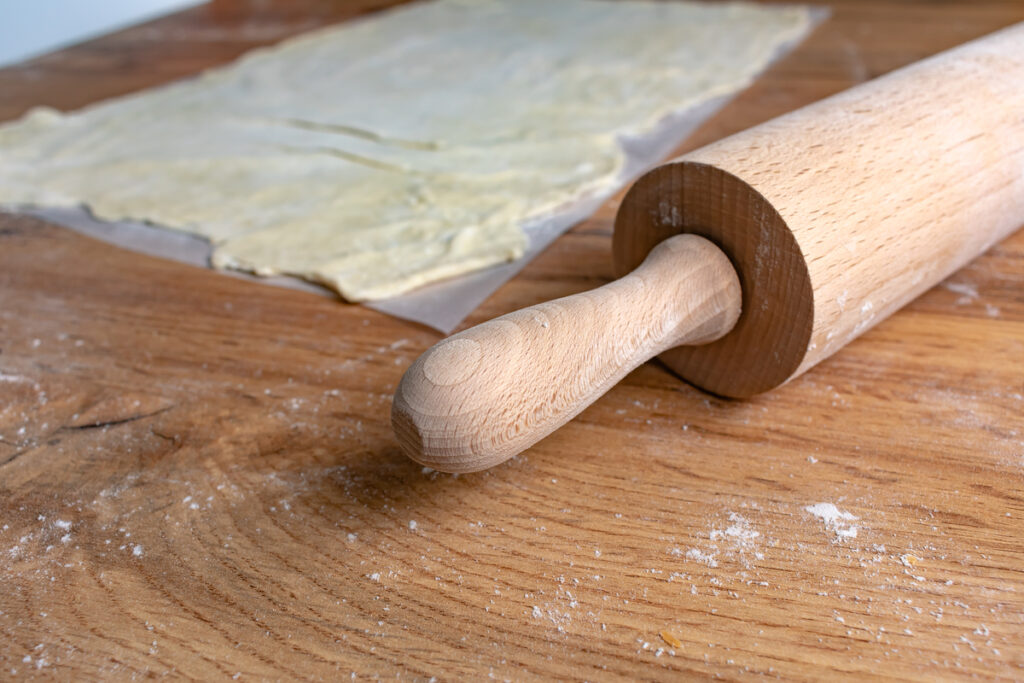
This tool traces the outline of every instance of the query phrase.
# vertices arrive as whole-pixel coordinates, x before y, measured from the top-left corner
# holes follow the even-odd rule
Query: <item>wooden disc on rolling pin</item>
[[[686,380],[712,393],[743,398],[774,388],[811,367],[1020,227],[1024,217],[1024,24],[1019,24],[897,71],[685,155],[647,173],[628,191],[616,218],[613,251],[618,276],[636,268],[655,244],[679,232],[705,236],[725,251],[736,268],[743,290],[742,315],[732,332],[709,345],[676,347],[659,358]]]
[[[412,458],[438,470],[460,472],[484,469],[521,452],[575,416],[633,368],[656,354],[680,376],[711,393],[743,398],[774,388],[814,365],[1018,228],[1024,220],[1024,23],[918,63],[680,157],[645,174],[627,193],[616,220],[613,248],[618,280],[598,289],[511,313],[441,341],[416,360],[401,380],[391,411],[398,441]]]

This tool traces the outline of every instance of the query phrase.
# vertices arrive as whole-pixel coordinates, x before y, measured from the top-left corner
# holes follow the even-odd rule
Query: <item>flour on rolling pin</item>
[[[799,375],[1021,226],[1024,216],[1024,26],[1020,24],[910,66],[695,151],[647,173],[627,193],[616,219],[612,253],[620,279],[599,289],[516,312],[451,337],[426,352],[404,375],[393,404],[393,426],[409,456],[439,470],[481,470],[522,451],[572,418],[637,365],[656,355],[685,379],[706,390],[730,397],[746,397],[772,389]]]

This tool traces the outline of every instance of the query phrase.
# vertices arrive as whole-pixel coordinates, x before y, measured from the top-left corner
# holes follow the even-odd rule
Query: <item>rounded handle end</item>
[[[392,428],[403,451],[413,460],[435,470],[452,473],[465,473],[483,470],[500,463],[521,450],[521,446],[502,442],[501,435],[488,430],[499,426],[492,422],[481,421],[481,406],[498,406],[503,398],[495,393],[496,373],[481,369],[480,345],[472,339],[456,337],[444,340],[427,351],[410,366],[396,390],[391,411]]]

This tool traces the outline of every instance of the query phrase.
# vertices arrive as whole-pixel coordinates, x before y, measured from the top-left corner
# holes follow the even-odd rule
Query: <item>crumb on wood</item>
[[[666,630],[659,631],[661,637],[667,645],[674,648],[678,648],[682,646],[682,642],[674,635],[670,632]]]

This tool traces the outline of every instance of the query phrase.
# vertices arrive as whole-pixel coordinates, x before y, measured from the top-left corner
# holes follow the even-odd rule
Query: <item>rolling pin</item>
[[[1024,220],[1024,24],[1019,24],[922,61],[684,155],[646,173],[629,189],[616,216],[612,252],[618,280],[597,289],[516,311],[444,339],[422,355],[404,374],[392,403],[392,424],[400,445],[411,458],[438,471],[467,472],[488,468],[520,453],[574,417],[638,365],[656,356],[685,380],[713,394],[742,399],[775,388],[807,370],[1019,228]]]

